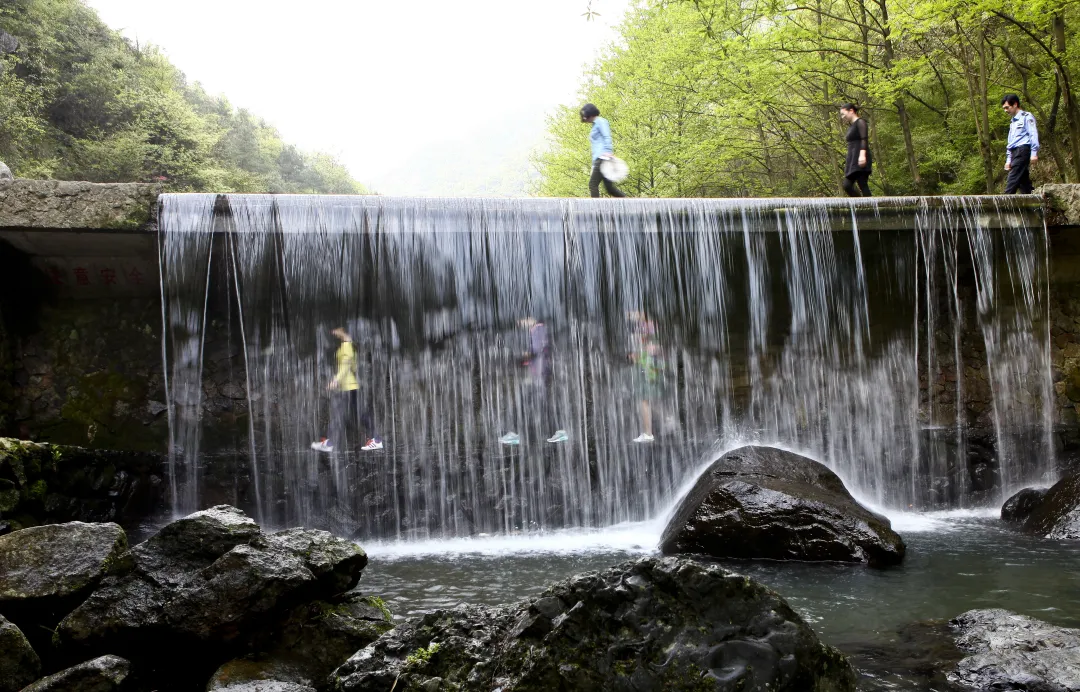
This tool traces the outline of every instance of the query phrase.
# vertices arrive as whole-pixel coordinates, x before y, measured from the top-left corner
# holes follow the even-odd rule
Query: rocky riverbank
[[[269,533],[234,507],[218,506],[168,524],[147,541],[130,548],[119,525],[74,522],[25,529],[0,537],[0,692],[23,689],[77,692],[168,690],[395,691],[432,690],[771,690],[845,692],[856,689],[854,672],[841,653],[821,643],[805,621],[772,590],[714,564],[683,557],[641,559],[557,582],[537,597],[502,607],[462,605],[394,625],[382,600],[355,590],[368,558],[360,547],[321,531],[298,529]]]
[[[390,628],[390,617],[379,601],[350,592],[368,561],[362,548],[324,532],[300,529],[268,533],[235,508],[224,506],[199,512],[167,525],[150,539],[129,549],[123,530],[116,524],[65,523],[26,529],[0,537],[0,612],[7,620],[0,624],[1,635],[20,644],[4,654],[0,669],[12,670],[9,679],[22,681],[47,673],[34,690],[201,690],[221,664],[250,655],[248,663],[238,661],[216,678],[230,683],[243,674],[258,676],[259,663],[275,669],[278,679],[297,684],[316,683],[351,654]],[[285,666],[284,648],[296,656],[286,675]],[[74,680],[94,680],[93,685],[70,683]],[[297,645],[301,629],[306,645]]]
[[[463,606],[436,612],[403,624],[359,652],[333,674],[331,681],[334,692],[380,692],[390,689],[413,691],[446,689],[481,692],[495,689],[524,691],[663,690],[742,690],[839,691],[855,689],[855,673],[840,652],[821,643],[805,621],[775,592],[747,578],[714,565],[681,558],[644,558],[601,571],[578,575],[552,585],[537,598],[503,607]]]

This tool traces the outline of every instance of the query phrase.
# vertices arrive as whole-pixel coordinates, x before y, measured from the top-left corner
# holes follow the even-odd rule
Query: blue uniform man
[[[1005,169],[1008,173],[1005,190],[1006,194],[1020,193],[1029,194],[1034,190],[1030,176],[1030,164],[1038,161],[1037,155],[1040,147],[1035,119],[1030,113],[1021,109],[1019,97],[1014,94],[1008,94],[1002,100],[1002,108],[1011,118],[1007,146]]]
[[[606,119],[601,117],[598,107],[591,103],[587,103],[580,110],[581,122],[593,124],[590,133],[590,141],[593,165],[589,185],[591,197],[596,198],[600,197],[599,187],[602,182],[609,195],[613,197],[627,197],[611,181],[605,178],[601,172],[600,165],[602,161],[613,157],[613,147],[610,124]]]

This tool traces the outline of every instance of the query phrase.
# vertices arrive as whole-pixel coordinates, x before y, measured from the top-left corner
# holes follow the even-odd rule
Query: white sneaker
[[[650,434],[642,432],[638,437],[633,440],[636,443],[650,443],[654,441],[654,436]]]
[[[569,437],[567,431],[560,429],[555,432],[551,437],[547,439],[547,442],[552,443],[559,443],[568,441]]]
[[[314,450],[324,452],[333,452],[333,447],[327,440],[323,440],[319,442],[313,442],[310,447]]]
[[[361,448],[364,451],[370,451],[383,449],[384,446],[382,441],[377,438],[373,438],[368,440],[366,444]]]
[[[520,437],[517,433],[513,432],[509,432],[499,438],[499,442],[504,445],[520,445]]]

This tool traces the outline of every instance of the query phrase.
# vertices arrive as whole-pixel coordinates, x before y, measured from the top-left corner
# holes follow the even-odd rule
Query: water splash
[[[408,540],[610,526],[660,517],[701,465],[735,442],[760,441],[806,450],[838,472],[858,496],[892,510],[989,504],[1024,483],[1045,482],[1052,466],[1046,236],[1038,204],[1027,198],[902,198],[858,200],[520,200],[163,195],[160,218],[165,366],[168,375],[174,507],[183,512],[230,492],[268,524],[320,526],[366,538]],[[325,430],[335,341],[328,330],[347,327],[361,353],[361,408],[370,408],[386,450],[321,455],[307,448]],[[530,341],[522,318],[543,320],[551,341],[552,386],[539,391],[519,362]],[[989,443],[999,460],[997,485],[972,478],[968,457]],[[643,346],[651,340],[660,376],[654,383],[626,357]],[[642,397],[648,398],[657,442],[640,445]],[[512,428],[522,436],[520,447],[500,446],[498,437]],[[568,432],[565,444],[544,443],[556,426]],[[359,447],[358,424],[342,447]]]

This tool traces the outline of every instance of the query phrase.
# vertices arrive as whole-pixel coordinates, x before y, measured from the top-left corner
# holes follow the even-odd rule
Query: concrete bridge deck
[[[102,184],[18,179],[12,182],[0,182],[0,240],[28,256],[60,296],[76,298],[93,298],[147,296],[158,292],[157,209],[161,186],[145,184]],[[1054,256],[1080,255],[1080,241],[1072,237],[1076,234],[1059,232],[1080,225],[1080,185],[1046,185],[1035,195],[1025,197],[1021,207],[1034,215],[1043,213],[1053,236]],[[877,218],[860,220],[861,230],[911,230],[910,212],[920,203],[941,204],[941,198],[876,198]],[[535,204],[537,209],[555,210],[551,200],[491,200],[485,203],[498,208],[500,202],[516,206]],[[759,209],[763,204],[781,219],[793,200],[750,200]],[[837,214],[832,227],[841,232],[851,229],[850,215]],[[1080,281],[1080,272],[1062,267],[1054,275]],[[818,200],[813,202],[844,208],[848,200]],[[217,206],[218,215],[229,213],[225,196],[220,197]],[[645,209],[651,202],[642,200]]]

